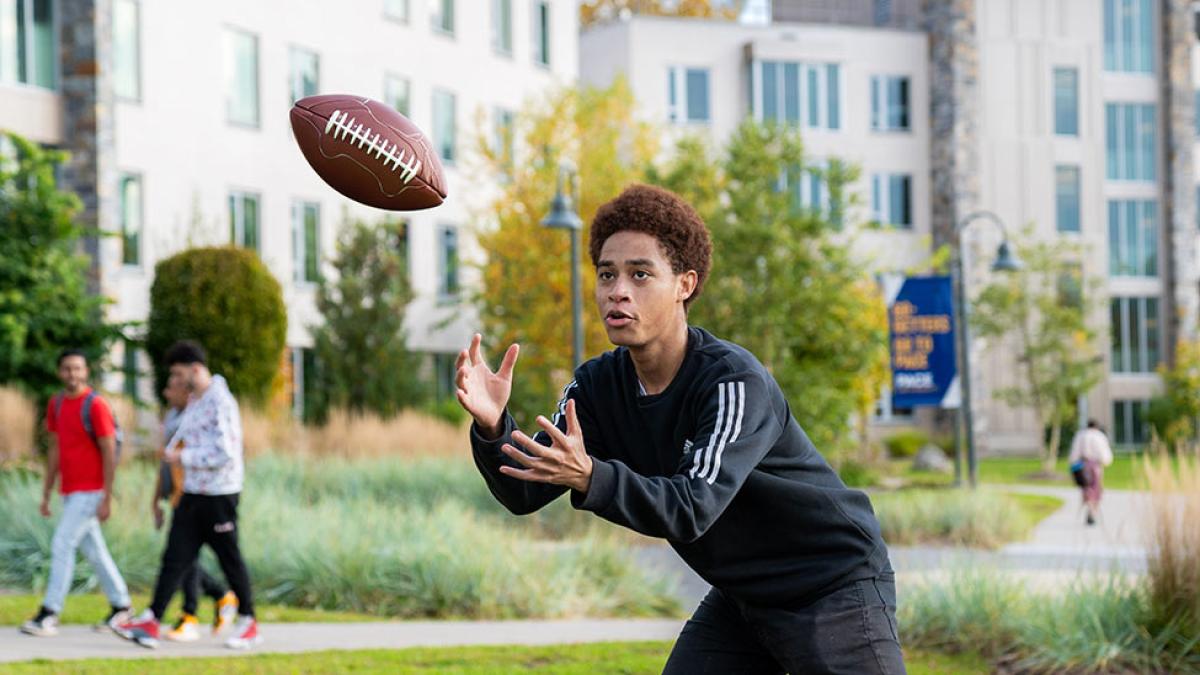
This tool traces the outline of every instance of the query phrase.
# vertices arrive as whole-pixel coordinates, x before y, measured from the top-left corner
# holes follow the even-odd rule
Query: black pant
[[[898,675],[906,673],[896,629],[894,576],[890,573],[880,577],[853,582],[803,607],[785,608],[751,607],[713,588],[681,631],[663,672],[671,675],[701,673],[788,673],[802,675],[821,673],[862,675],[873,674]]]
[[[217,601],[226,594],[226,587],[213,577],[202,567],[198,560],[185,572],[182,580],[183,600],[183,613],[195,616],[197,612],[199,599],[201,593]]]
[[[201,545],[207,544],[215,553],[224,574],[239,602],[239,614],[253,616],[254,610],[248,572],[240,552],[237,529],[237,507],[239,494],[212,496],[185,493],[174,511],[166,548],[150,608],[157,618],[162,618],[172,596],[191,567],[197,563]]]

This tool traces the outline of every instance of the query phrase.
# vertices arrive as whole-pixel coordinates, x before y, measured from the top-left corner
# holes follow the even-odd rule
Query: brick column
[[[84,206],[76,220],[88,231],[81,246],[91,260],[89,287],[92,292],[101,292],[104,263],[99,232],[116,230],[116,171],[113,155],[114,140],[111,35],[111,0],[72,0],[54,5],[58,11],[64,134],[64,147],[71,155],[63,167],[63,187],[76,193]]]
[[[1197,338],[1200,309],[1200,271],[1196,258],[1197,232],[1193,154],[1195,127],[1194,91],[1191,66],[1192,50],[1196,40],[1193,30],[1193,17],[1190,0],[1161,0],[1161,73],[1160,78],[1162,109],[1161,118],[1164,180],[1162,186],[1163,222],[1167,251],[1163,256],[1167,302],[1172,311],[1164,312],[1167,362],[1174,364],[1176,341]]]

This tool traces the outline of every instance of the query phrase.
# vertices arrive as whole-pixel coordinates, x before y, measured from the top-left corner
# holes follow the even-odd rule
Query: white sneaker
[[[115,632],[115,627],[128,622],[134,618],[129,609],[113,609],[107,618],[95,624],[93,628],[95,632]]]
[[[44,637],[54,636],[58,634],[59,619],[57,615],[40,610],[38,615],[24,623],[20,628],[21,632],[31,636]]]
[[[254,617],[250,616],[239,616],[237,622],[234,627],[234,633],[225,643],[228,648],[235,649],[247,649],[262,643],[262,638],[257,629],[257,623]]]
[[[193,642],[200,639],[199,623],[195,616],[184,614],[177,624],[169,631],[165,635],[165,639],[178,642]]]

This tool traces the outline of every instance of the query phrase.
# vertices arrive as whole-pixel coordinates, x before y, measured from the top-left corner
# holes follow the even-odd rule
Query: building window
[[[1152,200],[1109,200],[1108,205],[1109,249],[1109,269],[1112,276],[1157,277],[1158,234],[1156,201]]]
[[[792,208],[798,211],[808,211],[827,218],[836,227],[840,227],[842,223],[841,208],[832,194],[827,181],[828,163],[823,161],[820,165],[801,168],[793,166],[783,171],[780,178],[780,188],[787,191],[791,198]]]
[[[456,157],[456,99],[454,94],[445,91],[434,90],[433,98],[434,143],[442,160],[447,163],[452,164]]]
[[[532,33],[533,39],[533,59],[535,63],[549,67],[551,55],[550,22],[550,4],[544,0],[536,0],[533,5],[532,17],[533,21]]]
[[[317,53],[306,49],[292,47],[290,51],[290,74],[289,78],[290,98],[289,104],[306,97],[316,95],[319,89],[319,57]]]
[[[430,13],[432,26],[435,31],[453,36],[455,32],[455,4],[454,0],[432,0]]]
[[[498,161],[505,168],[506,174],[510,174],[512,169],[515,150],[515,115],[513,111],[500,108],[494,110],[494,126],[493,149]]]
[[[1194,93],[1194,129],[1197,136],[1200,137],[1200,90],[1196,90]]]
[[[1150,429],[1146,419],[1149,408],[1149,402],[1144,400],[1113,400],[1113,430],[1112,439],[1114,445],[1127,447],[1132,446],[1144,445],[1150,441]]]
[[[320,279],[320,211],[319,204],[314,202],[295,202],[293,208],[294,279],[298,282],[317,283]]]
[[[112,7],[113,57],[114,71],[113,82],[115,95],[121,99],[140,100],[140,40],[139,17],[140,9],[137,0],[115,0]]]
[[[141,176],[131,174],[122,174],[119,179],[119,212],[122,248],[122,263],[127,266],[141,266],[141,254],[140,247],[143,228],[143,205]]]
[[[1106,71],[1153,73],[1154,13],[1151,0],[1104,0],[1104,65]]]
[[[434,353],[433,358],[434,384],[435,401],[442,401],[454,398],[457,389],[456,378],[456,354]]]
[[[124,341],[122,371],[124,383],[124,395],[136,404],[139,400],[138,377],[138,359],[136,343],[128,339]]]
[[[408,23],[410,19],[410,11],[409,0],[384,0],[384,15],[388,18],[403,23]]]
[[[508,56],[512,55],[513,34],[512,29],[512,0],[492,0],[492,45],[495,52]]]
[[[1064,165],[1057,165],[1056,170],[1056,227],[1058,232],[1080,232],[1080,170],[1078,166]]]
[[[385,76],[383,102],[389,105],[402,114],[408,116],[410,109],[410,81],[406,78],[389,74]]]
[[[459,291],[459,254],[457,229],[452,226],[443,226],[439,231],[439,284],[438,293],[441,300],[455,300]]]
[[[0,0],[0,82],[27,84],[52,89],[56,86],[57,64],[57,42],[55,34],[54,0]]]
[[[760,61],[752,65],[755,82],[752,88],[752,107],[758,121],[776,121],[813,128],[835,130],[840,128],[840,66],[836,64],[811,64],[792,62]]]
[[[706,123],[710,121],[709,95],[709,70],[702,68],[669,67],[668,72],[668,120],[673,123]]]
[[[871,76],[871,129],[883,131],[906,131],[910,129],[910,93],[909,78],[905,76]]]
[[[384,226],[388,234],[389,243],[398,256],[401,260],[404,270],[409,270],[409,239],[408,234],[409,222],[402,220],[395,221],[385,221]]]
[[[1123,297],[1111,299],[1110,305],[1112,341],[1111,368],[1113,373],[1153,373],[1159,364],[1159,300],[1155,297]]]
[[[256,194],[247,192],[235,191],[229,194],[230,240],[232,244],[245,247],[260,252],[260,197]]]
[[[872,174],[872,207],[874,219],[881,224],[904,229],[912,229],[911,188],[911,176],[906,174]]]
[[[1156,177],[1156,106],[1152,104],[1120,103],[1106,103],[1106,177],[1111,180],[1129,180],[1154,181]]]
[[[1058,305],[1064,307],[1083,308],[1083,274],[1082,265],[1078,263],[1067,263],[1059,274],[1056,281],[1057,301]]]
[[[303,347],[292,347],[291,351],[292,381],[292,401],[294,417],[306,423],[317,422],[319,388],[317,380],[318,370],[315,349]]]
[[[258,36],[236,29],[226,29],[225,34],[225,71],[227,120],[232,123],[256,127],[259,125],[259,85],[258,62]]]
[[[1060,67],[1053,70],[1054,100],[1054,128],[1057,135],[1078,136],[1078,69],[1069,67]]]

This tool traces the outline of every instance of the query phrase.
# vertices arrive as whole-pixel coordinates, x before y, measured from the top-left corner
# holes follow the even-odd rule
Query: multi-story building
[[[1130,447],[1146,441],[1145,403],[1161,386],[1155,367],[1171,360],[1176,339],[1196,336],[1200,284],[1193,149],[1196,140],[1195,91],[1200,81],[1192,2],[1169,0],[775,0],[770,25],[642,16],[627,17],[587,28],[580,37],[581,81],[603,85],[619,74],[626,75],[646,117],[682,133],[702,133],[721,143],[744,118],[784,121],[800,127],[808,154],[817,163],[839,158],[859,165],[862,178],[852,187],[862,206],[850,219],[879,221],[886,229],[866,233],[857,245],[877,272],[897,272],[927,259],[934,246],[958,243],[958,222],[975,209],[993,210],[1014,231],[1030,224],[1039,238],[1081,244],[1086,251],[1065,269],[1062,284],[1078,283],[1079,274],[1099,280],[1105,308],[1093,318],[1104,340],[1107,377],[1087,398],[1089,413],[1108,425],[1116,443]],[[972,350],[977,435],[983,448],[993,452],[1033,450],[1043,435],[1028,410],[1009,408],[989,392],[1021,383],[1012,349],[977,341]],[[969,287],[977,289],[988,280],[987,260],[1000,235],[981,224],[964,230],[964,242],[978,263],[968,275]],[[885,394],[877,425],[927,423],[933,413],[891,410]],[[828,197],[817,179],[797,185],[802,203],[817,204]]]
[[[525,101],[554,84],[572,84],[577,78],[578,14],[572,0],[435,0],[370,0],[339,4],[274,0],[262,2],[159,3],[136,0],[0,0],[0,127],[72,152],[64,183],[84,199],[84,222],[119,235],[88,241],[96,290],[114,299],[109,318],[116,321],[144,321],[156,262],[190,245],[231,243],[255,249],[283,286],[289,321],[288,338],[300,407],[311,326],[320,320],[314,304],[315,283],[334,248],[339,224],[348,218],[404,220],[403,235],[415,296],[406,320],[410,348],[428,353],[439,382],[452,375],[453,354],[465,344],[475,321],[468,305],[459,302],[460,290],[475,282],[467,261],[474,255],[469,214],[497,188],[471,173],[472,148],[480,135],[495,139]],[[435,210],[392,215],[351,203],[326,186],[304,161],[291,135],[288,113],[293,101],[313,93],[361,94],[394,105],[430,135],[445,168],[450,199]],[[148,397],[145,355],[118,350],[113,359],[126,367],[107,384]]]

